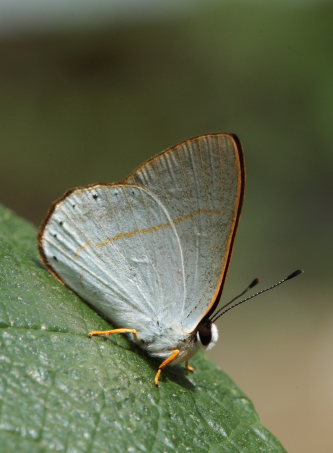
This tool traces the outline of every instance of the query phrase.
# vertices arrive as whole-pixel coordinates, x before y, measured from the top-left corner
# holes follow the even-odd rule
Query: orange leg
[[[118,329],[114,329],[105,331],[93,331],[89,332],[88,336],[91,337],[97,335],[108,336],[114,334],[127,333],[131,333],[135,334],[136,337],[139,341],[139,338],[138,333],[136,329],[124,328],[116,328]]]
[[[180,350],[178,349],[177,349],[170,351],[171,353],[171,355],[165,360],[160,364],[159,368],[155,377],[155,385],[158,386],[159,386],[159,379],[163,369],[165,368],[179,356]]]
[[[189,365],[189,361],[186,361],[185,364],[185,368],[187,371],[194,372],[195,370],[195,368]]]

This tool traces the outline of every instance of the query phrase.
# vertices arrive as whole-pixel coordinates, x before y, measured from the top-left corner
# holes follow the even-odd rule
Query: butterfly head
[[[216,324],[215,324],[209,319],[203,319],[199,324],[197,329],[196,336],[198,342],[208,350],[213,348],[215,345],[218,339],[218,330]]]

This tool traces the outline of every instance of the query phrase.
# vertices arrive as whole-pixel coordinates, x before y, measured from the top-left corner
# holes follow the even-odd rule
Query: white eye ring
[[[219,337],[218,329],[216,325],[213,323],[212,322],[211,329],[211,333],[212,335],[210,343],[208,344],[206,349],[209,350],[213,348],[217,342]]]

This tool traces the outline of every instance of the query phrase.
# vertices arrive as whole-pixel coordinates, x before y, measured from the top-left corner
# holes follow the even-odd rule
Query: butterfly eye
[[[197,337],[203,346],[208,346],[212,339],[212,325],[210,321],[202,321],[199,325],[197,333]]]
[[[214,346],[218,339],[218,331],[216,325],[209,320],[203,320],[199,325],[197,333],[197,340],[200,341],[203,346],[207,347],[207,349],[210,349]]]

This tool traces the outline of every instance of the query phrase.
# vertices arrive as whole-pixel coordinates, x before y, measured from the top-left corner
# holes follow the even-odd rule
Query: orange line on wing
[[[91,242],[93,241],[89,241],[79,247],[77,251],[76,250],[76,255],[79,255],[83,249],[84,249],[93,243]]]
[[[117,241],[123,238],[129,238],[134,236],[138,234],[146,234],[170,227],[173,225],[177,225],[182,222],[188,220],[192,218],[196,215],[201,213],[212,214],[220,214],[220,210],[197,209],[186,215],[177,218],[173,221],[148,228],[144,229],[138,229],[131,232],[120,233],[114,237],[110,238],[103,242],[94,244],[95,246],[100,247],[104,247],[112,242]],[[83,245],[77,250],[76,254],[79,255],[82,250],[92,244],[92,240]]]
[[[189,214],[178,218],[173,221],[148,228],[135,230],[131,232],[125,233],[121,233],[113,237],[108,239],[102,243],[96,243],[95,245],[99,247],[103,247],[107,245],[111,242],[113,242],[125,237],[132,237],[138,234],[145,234],[167,228],[173,225],[177,225],[183,221],[191,219],[195,215],[201,213],[214,214],[218,214],[221,212],[218,210],[197,209],[193,211]]]

